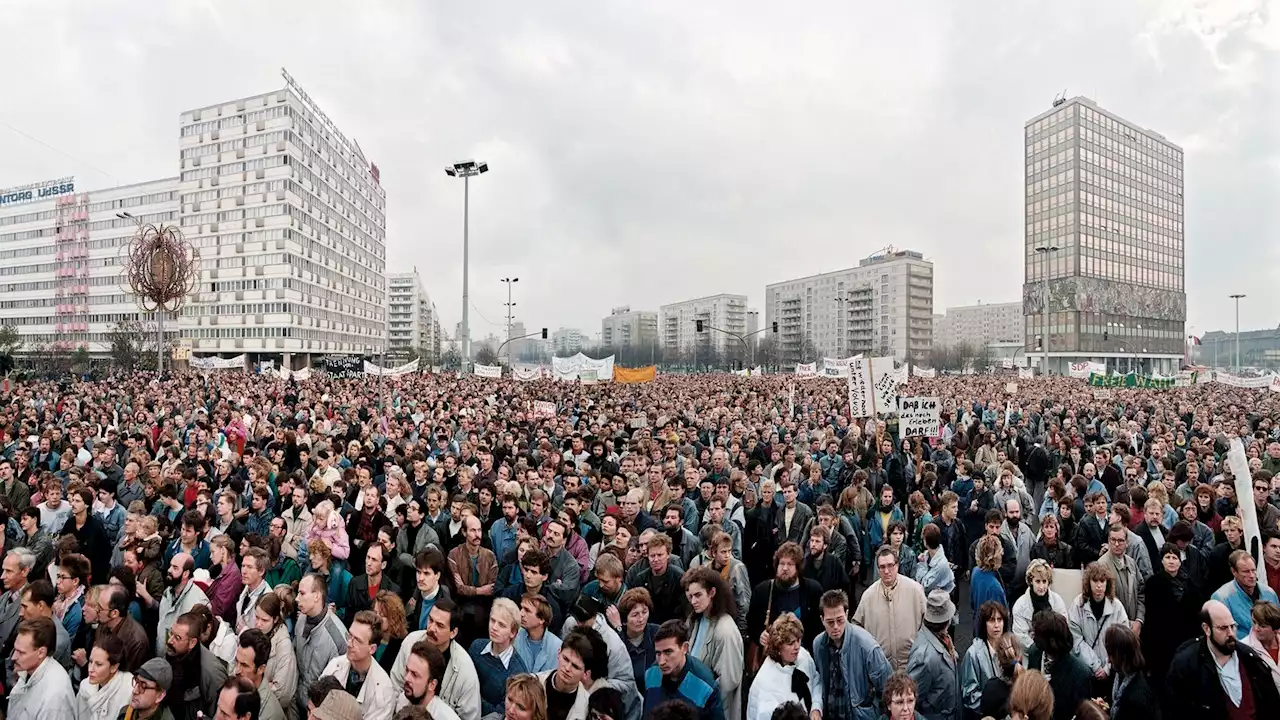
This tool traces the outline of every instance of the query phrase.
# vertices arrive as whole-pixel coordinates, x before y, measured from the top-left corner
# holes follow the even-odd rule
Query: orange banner
[[[656,375],[656,366],[649,366],[635,369],[616,366],[614,369],[614,381],[622,384],[647,382],[655,380]]]

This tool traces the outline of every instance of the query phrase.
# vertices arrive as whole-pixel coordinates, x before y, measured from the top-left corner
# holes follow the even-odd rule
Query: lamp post
[[[1042,313],[1043,318],[1042,327],[1043,364],[1042,374],[1049,375],[1049,353],[1050,339],[1049,324],[1050,320],[1049,301],[1050,254],[1059,250],[1058,246],[1041,246],[1034,249],[1036,253],[1042,255],[1044,259],[1044,269],[1042,293],[1043,302]]]
[[[1235,323],[1236,327],[1235,336],[1235,370],[1238,374],[1240,370],[1240,352],[1239,305],[1240,299],[1247,296],[1244,294],[1232,294],[1229,297],[1235,300]]]
[[[507,311],[507,322],[506,333],[508,342],[511,339],[513,315],[513,309],[517,303],[512,301],[512,285],[520,280],[517,276],[516,278],[502,278],[501,281],[507,285],[508,291],[508,300],[505,304]],[[510,357],[510,351],[507,356]]]
[[[463,239],[463,276],[462,299],[462,370],[465,374],[470,358],[469,295],[469,178],[485,173],[489,170],[487,163],[470,160],[456,163],[445,168],[446,174],[451,177],[462,177],[464,181],[464,216]]]

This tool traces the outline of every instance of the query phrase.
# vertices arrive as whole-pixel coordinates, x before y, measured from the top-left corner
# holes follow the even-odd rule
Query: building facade
[[[552,352],[558,356],[574,355],[583,350],[585,339],[581,331],[576,328],[565,328],[561,327],[551,333],[551,344]]]
[[[651,311],[632,311],[628,305],[611,309],[610,315],[602,319],[601,328],[601,346],[617,348],[642,346],[649,347],[656,343],[658,335],[658,313]]]
[[[184,234],[202,252],[200,282],[180,316],[182,336],[191,340],[194,354],[268,356],[295,368],[306,364],[314,354],[362,354],[381,345],[386,335],[385,194],[378,181],[378,170],[286,73],[284,89],[182,112],[179,129],[181,162],[179,219]]]
[[[666,354],[692,354],[695,350],[707,357],[713,351],[722,355],[729,351],[735,352],[743,351],[742,344],[734,335],[741,337],[748,333],[747,300],[746,295],[720,294],[661,306],[659,313],[660,321],[661,344]],[[696,330],[698,319],[704,323],[704,330],[700,335]]]
[[[175,226],[178,220],[178,179],[171,178],[95,191],[82,191],[72,178],[64,178],[0,192],[0,325],[13,326],[23,341],[22,353],[71,352],[81,348],[100,358],[111,351],[112,331],[121,323],[139,322],[155,333],[156,314],[141,311],[122,274],[125,249],[140,223]],[[164,317],[166,343],[173,342],[179,331],[175,316]],[[154,340],[147,338],[146,343],[154,348]]]
[[[1023,341],[1024,322],[1022,302],[983,304],[947,308],[945,315],[935,316],[934,333],[934,344],[946,347],[953,347],[964,343],[977,348],[993,342]]]
[[[1191,347],[1189,353],[1194,364],[1220,368],[1256,368],[1272,370],[1280,369],[1280,328],[1258,330],[1248,330],[1240,332],[1238,337],[1239,353],[1239,363],[1236,362],[1237,342],[1237,335],[1235,331],[1211,330],[1202,336],[1200,345]]]
[[[430,298],[416,268],[410,273],[394,273],[388,275],[388,322],[387,354],[394,358],[416,355],[429,364],[438,364],[441,348],[441,336],[439,318],[435,305]]]
[[[1062,374],[1070,361],[1093,360],[1121,370],[1172,372],[1182,358],[1186,319],[1183,150],[1162,135],[1140,127],[1101,108],[1085,97],[1060,100],[1025,124],[1025,281],[1023,286],[1024,346],[1029,354],[1042,354],[1047,302],[1050,373]]]
[[[933,342],[933,265],[920,253],[891,247],[864,259],[855,267],[766,285],[766,327],[777,321],[779,325],[777,343],[781,362],[809,362],[825,357],[846,357],[857,354],[891,355],[901,361],[926,362]]]

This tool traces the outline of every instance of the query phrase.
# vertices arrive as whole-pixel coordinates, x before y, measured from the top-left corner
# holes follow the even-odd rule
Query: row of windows
[[[65,298],[46,297],[46,298],[19,300],[6,300],[0,301],[0,309],[18,309],[52,307],[63,304],[72,304]],[[125,303],[130,297],[122,294],[80,296],[77,300],[77,304],[100,305]]]
[[[5,318],[3,322],[7,325],[20,326],[49,325],[61,322],[68,322],[73,321],[67,316],[58,316],[54,315],[36,316],[25,315]],[[129,320],[136,320],[140,317],[138,312],[119,312],[121,313],[83,314],[74,316],[74,322],[101,323],[116,323]]]
[[[139,206],[170,202],[174,199],[176,192],[160,193],[129,197],[115,200],[90,203],[87,210],[92,213],[107,211],[115,211]],[[0,216],[0,226],[20,224],[52,220],[57,217],[57,210],[43,210],[22,214],[6,216]]]
[[[1135,164],[1143,166],[1154,172],[1161,174],[1167,179],[1176,181],[1182,179],[1182,169],[1125,141],[1110,137],[1105,134],[1086,127],[1081,134],[1085,146],[1096,146],[1108,151],[1124,159],[1127,164],[1131,165]]]
[[[181,137],[189,137],[217,130],[237,128],[262,121],[285,117],[290,114],[288,107],[282,105],[206,121],[198,122],[182,127],[181,132]]]
[[[0,284],[0,292],[11,293],[38,290],[53,290],[64,284],[61,280],[46,280],[44,281],[35,281]],[[120,286],[123,281],[122,277],[114,275],[77,278],[77,284],[84,284],[91,287],[112,286]]]
[[[39,264],[4,266],[0,266],[0,276],[7,276],[28,274],[51,273],[61,266],[59,263],[37,263]],[[113,257],[93,258],[81,262],[79,266],[90,268],[116,267],[120,265],[120,259]]]
[[[342,192],[341,179],[324,172],[318,174],[304,164],[295,164],[292,169],[294,178],[299,181],[300,185],[314,194],[322,194],[325,201],[337,204],[339,200],[344,203],[349,217],[357,217],[358,223],[352,223],[352,236],[356,235],[355,230],[359,230],[363,240],[372,248],[374,239],[372,235],[376,234],[381,245],[381,236],[386,224],[385,211],[379,208],[368,209],[362,204],[353,204],[350,198],[350,183],[346,185],[347,193]],[[295,190],[300,197],[304,194]],[[372,222],[365,222],[366,216]],[[334,198],[335,187],[338,192]]]
[[[1183,214],[1183,205],[1181,201],[1168,199],[1108,176],[1107,173],[1085,169],[1081,174],[1082,185],[1088,190],[1111,193],[1117,196],[1127,198],[1131,204],[1172,219],[1180,218]]]
[[[282,179],[273,180],[237,185],[223,186],[217,188],[182,194],[180,201],[183,206],[189,205],[197,202],[209,202],[221,199],[252,196],[285,189],[286,181]]]
[[[1099,214],[1088,212],[1081,212],[1081,226],[1107,234],[1142,242],[1146,245],[1179,249],[1183,246],[1180,223],[1176,229],[1168,229],[1168,233],[1178,232],[1176,236],[1159,232],[1150,226],[1140,228],[1141,223],[1130,223],[1118,218],[1117,214],[1106,212]]]
[[[188,305],[182,308],[181,316],[188,317],[270,314],[291,313],[296,310],[294,303],[280,302],[272,302],[270,303],[248,303],[217,305]]]
[[[1133,263],[1120,262],[1112,259],[1096,258],[1082,254],[1080,261],[1082,275],[1157,287],[1172,290],[1183,290],[1183,282],[1181,274],[1151,267],[1140,267]]]
[[[216,155],[222,152],[232,152],[246,148],[278,143],[286,140],[287,131],[277,130],[219,142],[212,142],[183,149],[180,156],[183,160],[212,155]]]
[[[274,204],[268,205],[244,207],[219,212],[181,215],[181,225],[185,228],[193,228],[209,224],[240,221],[247,219],[252,219],[290,214],[287,204]]]
[[[280,289],[288,287],[290,282],[289,278],[261,278],[255,279],[202,282],[197,285],[194,292],[215,292],[250,291]]]
[[[1086,129],[1096,130],[1117,137],[1122,136],[1133,143],[1139,145],[1153,154],[1166,158],[1175,163],[1182,163],[1182,152],[1167,144],[1159,142],[1143,133],[1138,131],[1127,125],[1101,113],[1089,108],[1082,108],[1081,119]]]
[[[203,258],[199,261],[200,270],[227,269],[284,264],[288,262],[288,255],[284,253],[269,253],[271,254],[247,255],[241,255],[225,257]]]
[[[181,175],[181,181],[190,181],[230,175],[259,170],[267,169],[289,164],[290,158],[286,155],[274,155],[272,156],[183,171]]]
[[[171,222],[177,217],[177,212],[167,211],[142,215],[134,219],[115,218],[83,223],[77,223],[71,227],[76,230],[101,231],[107,230],[126,229],[131,233],[136,227],[137,222],[157,224]],[[47,237],[54,237],[57,233],[57,226],[53,226],[32,230],[0,235],[0,243],[17,241]]]

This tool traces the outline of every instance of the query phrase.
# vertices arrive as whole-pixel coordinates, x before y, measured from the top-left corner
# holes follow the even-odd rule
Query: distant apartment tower
[[[551,333],[551,345],[553,353],[560,356],[577,354],[582,351],[584,344],[584,337],[579,329],[562,327]]]
[[[386,336],[385,193],[379,183],[379,171],[286,73],[281,90],[182,112],[180,119],[180,224],[185,236],[201,251],[201,278],[181,316],[182,337],[191,339],[195,356],[228,355],[273,356],[294,367],[293,355],[362,354],[381,345]]]
[[[659,309],[660,321],[661,345],[666,353],[693,353],[696,344],[697,352],[745,352],[741,342],[731,335],[744,336],[748,330],[746,295],[721,294],[664,305]],[[704,322],[704,329],[700,336],[696,331],[698,319]]]
[[[412,272],[388,274],[388,354],[394,356],[415,353],[430,363],[435,363],[440,353],[441,338],[439,319],[435,305],[430,298],[415,267]]]
[[[1044,305],[1048,296],[1050,371],[1060,375],[1071,361],[1093,360],[1117,369],[1168,373],[1176,369],[1184,350],[1186,309],[1185,279],[1183,150],[1158,133],[1142,128],[1103,109],[1085,97],[1055,100],[1054,105],[1025,124],[1025,281],[1023,286],[1024,348],[1035,364],[1044,333]]]
[[[176,225],[178,216],[178,179],[172,178],[93,191],[78,187],[74,178],[67,177],[0,190],[0,270],[2,298],[0,305],[0,324],[14,328],[23,342],[22,354],[54,353],[63,354],[82,348],[99,358],[111,352],[112,330],[120,323],[144,322],[154,335],[155,314],[142,312],[121,275],[121,254],[137,229],[137,222],[158,225]],[[171,313],[164,318],[165,339],[172,341],[178,334],[178,323]],[[128,212],[133,218],[117,216]]]
[[[636,346],[651,346],[656,342],[658,334],[658,313],[651,311],[632,311],[629,306],[612,308],[610,315],[602,319],[601,330],[601,343],[603,347],[620,348]]]
[[[1023,308],[1020,302],[983,304],[947,308],[945,315],[935,316],[934,343],[945,348],[964,344],[979,348],[994,342],[1022,342],[1024,327]]]
[[[856,267],[766,285],[766,327],[777,321],[779,325],[777,341],[781,361],[787,362],[810,361],[824,357],[846,357],[857,354],[891,355],[902,361],[925,362],[932,346],[933,332],[933,265],[918,252],[890,247],[860,261]]]

